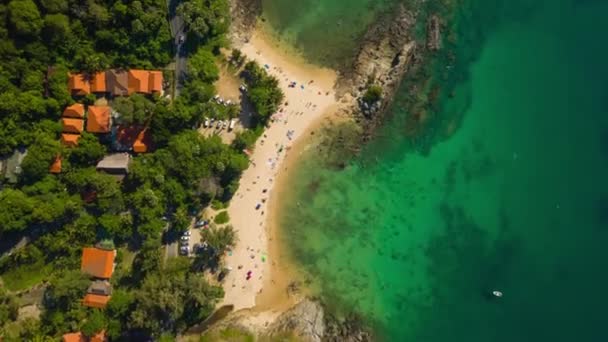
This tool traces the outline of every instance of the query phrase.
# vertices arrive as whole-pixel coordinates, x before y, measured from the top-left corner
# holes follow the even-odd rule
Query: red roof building
[[[49,169],[49,172],[54,174],[58,174],[61,173],[62,169],[62,160],[60,155],[57,155],[54,160]]]
[[[111,110],[109,106],[89,106],[88,111],[86,131],[93,133],[106,133],[110,132],[111,124]]]
[[[144,153],[149,152],[151,145],[151,137],[148,129],[146,128],[141,131],[138,135],[134,143],[133,144],[133,151],[136,153]]]
[[[163,75],[161,71],[149,71],[150,75],[149,90],[152,93],[162,93],[163,88],[162,87],[163,79]]]
[[[78,145],[78,141],[81,135],[79,134],[75,134],[63,133],[61,136],[61,142],[64,146],[69,147],[75,147]]]
[[[86,273],[94,277],[99,278],[107,279],[111,278],[114,268],[114,260],[116,255],[116,251],[110,251],[92,247],[83,248],[83,252],[81,264],[81,270]]]
[[[84,105],[79,103],[78,103],[73,104],[73,105],[66,107],[64,111],[62,116],[67,118],[67,117],[71,118],[84,119],[85,109]]]
[[[105,333],[105,330],[102,330],[102,331],[89,338],[88,338],[81,332],[72,333],[66,334],[62,336],[62,342],[107,342],[108,340]]]
[[[92,75],[90,83],[90,88],[91,92],[96,93],[102,93],[107,92],[106,79],[106,73],[105,71],[101,71],[96,73]]]
[[[86,75],[82,73],[77,74],[69,74],[68,87],[71,94],[76,95],[85,95],[90,94],[90,84],[88,79]]]
[[[162,91],[163,75],[161,71],[153,71],[139,70],[133,69],[128,72],[128,90],[129,95],[135,93],[142,93],[146,94],[155,93],[161,93]]]
[[[89,293],[87,294],[86,294],[82,302],[82,305],[89,307],[102,309],[106,307],[108,302],[111,298],[111,296],[93,294]]]
[[[70,118],[62,118],[62,131],[66,133],[80,134],[83,131],[84,127],[84,120],[80,119]]]

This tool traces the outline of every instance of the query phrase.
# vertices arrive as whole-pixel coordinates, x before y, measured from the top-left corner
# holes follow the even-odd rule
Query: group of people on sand
[[[242,199],[246,196],[253,196],[258,197],[259,190],[262,194],[252,207],[245,210],[259,211],[256,216],[250,216],[259,218],[257,222],[262,228],[265,222],[264,209],[273,180],[277,173],[277,166],[281,159],[285,157],[284,151],[289,149],[292,142],[296,137],[294,127],[288,126],[290,116],[291,117],[304,115],[306,110],[311,112],[317,110],[317,105],[312,101],[304,102],[309,99],[303,98],[294,101],[300,101],[305,110],[291,109],[292,107],[303,108],[295,106],[289,107],[290,103],[286,101],[271,118],[272,125],[282,123],[287,126],[284,138],[279,139],[285,141],[275,141],[269,140],[271,135],[270,131],[262,136],[259,142],[260,146],[265,146],[269,141],[274,144],[274,148],[272,155],[260,156],[256,158],[251,158],[251,163],[254,168],[258,166],[255,162],[256,160],[261,168],[268,167],[268,173],[259,173],[255,180],[245,188],[248,193],[241,193],[237,196]],[[232,280],[232,288],[240,287],[243,291],[253,285],[250,281],[254,276],[254,272],[260,281],[265,271],[259,267],[259,261],[266,262],[266,254],[259,249],[255,250],[247,245],[246,252],[247,260],[238,265],[238,272]],[[300,83],[285,77],[289,88],[298,88],[305,90],[305,83]],[[272,67],[268,64],[263,64],[264,68],[270,71],[286,76],[281,68],[277,67]],[[306,85],[310,86],[316,81],[311,79]],[[258,238],[261,240],[265,238],[261,232]],[[322,91],[318,91],[318,95],[322,95]],[[259,161],[267,161],[264,163],[259,163]],[[274,129],[271,125],[270,130]],[[313,87],[312,94],[315,91]],[[328,91],[325,95],[329,95]]]

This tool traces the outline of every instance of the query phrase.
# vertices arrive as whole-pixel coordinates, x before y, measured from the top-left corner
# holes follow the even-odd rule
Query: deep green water
[[[324,154],[308,153],[292,176],[294,185],[281,211],[285,240],[296,261],[312,276],[314,288],[339,311],[356,311],[375,327],[378,335],[389,341],[608,341],[608,167],[608,1],[574,0],[532,1],[466,0],[457,14],[456,63],[449,69],[439,63],[433,68],[437,78],[445,77],[454,88],[453,97],[445,97],[437,114],[446,121],[462,115],[461,124],[450,137],[431,129],[426,137],[413,141],[404,135],[411,94],[403,86],[379,135],[342,169],[330,167],[321,159]],[[486,296],[491,289],[500,289],[505,295],[498,301]],[[300,36],[306,36],[305,26],[293,26]],[[326,0],[302,2],[318,5],[335,1]]]

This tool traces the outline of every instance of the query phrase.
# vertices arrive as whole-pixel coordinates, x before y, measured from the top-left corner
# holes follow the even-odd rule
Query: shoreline
[[[217,306],[232,305],[235,312],[248,311],[257,313],[248,319],[264,325],[295,304],[298,296],[289,296],[287,290],[291,283],[299,279],[297,272],[282,250],[278,218],[281,195],[287,187],[288,172],[310,141],[311,134],[329,118],[352,103],[337,98],[335,90],[338,78],[336,71],[309,64],[299,56],[294,56],[288,47],[284,47],[263,27],[257,26],[249,40],[238,47],[249,60],[255,60],[277,79],[285,95],[285,105],[259,139],[250,158],[251,164],[241,177],[240,185],[227,210],[238,237],[237,245],[225,258],[227,267],[232,269],[224,281],[225,297]],[[249,271],[253,272],[251,279],[246,280],[245,275]],[[288,84],[295,80],[298,84],[291,89]],[[261,203],[261,209],[254,208]]]

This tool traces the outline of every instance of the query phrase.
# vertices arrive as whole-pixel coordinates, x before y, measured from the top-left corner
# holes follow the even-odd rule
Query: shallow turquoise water
[[[436,115],[446,121],[463,114],[459,127],[450,135],[438,129],[414,141],[404,135],[411,95],[404,86],[378,138],[343,169],[324,167],[314,152],[304,159],[293,177],[292,199],[284,204],[282,223],[286,241],[296,261],[312,276],[314,288],[340,311],[356,311],[377,328],[378,335],[389,341],[607,341],[606,318],[608,275],[608,134],[608,1],[496,1],[464,0],[456,24],[460,27],[456,62],[449,70],[439,63],[434,71],[455,85],[453,94],[442,102]],[[486,296],[492,288],[504,291],[504,297],[497,301]]]

